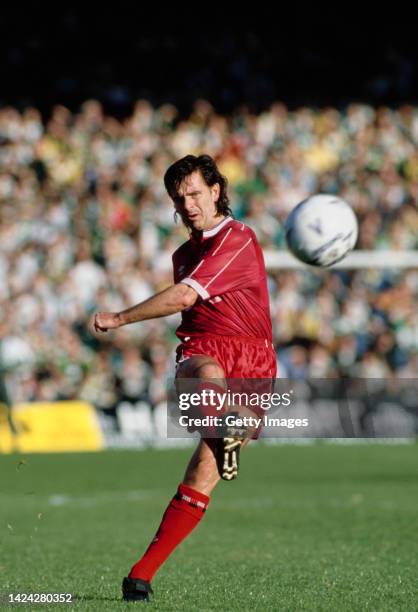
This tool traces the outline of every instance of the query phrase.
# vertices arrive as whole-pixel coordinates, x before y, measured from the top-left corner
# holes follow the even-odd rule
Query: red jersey
[[[182,340],[188,337],[207,335],[230,336],[240,336],[267,339],[271,344],[272,334],[266,272],[262,252],[254,232],[242,223],[226,216],[216,227],[191,236],[189,240],[178,248],[173,255],[174,283],[182,282],[193,288],[199,296],[195,304],[182,312],[182,322],[175,334]]]

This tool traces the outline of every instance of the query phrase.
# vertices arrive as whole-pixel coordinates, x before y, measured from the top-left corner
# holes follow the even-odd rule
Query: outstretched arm
[[[196,291],[187,285],[182,283],[178,283],[169,287],[161,292],[136,305],[118,313],[102,312],[96,313],[94,319],[94,326],[95,330],[104,332],[110,329],[114,329],[124,325],[149,319],[162,317],[176,313],[190,307],[196,302],[198,295]]]

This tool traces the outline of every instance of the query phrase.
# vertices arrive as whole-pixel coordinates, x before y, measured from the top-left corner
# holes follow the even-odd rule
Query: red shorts
[[[275,352],[272,343],[265,339],[236,336],[196,336],[184,341],[176,349],[176,362],[179,364],[194,355],[207,355],[215,359],[224,370],[226,378],[242,378],[269,379],[276,378],[277,365]]]
[[[267,393],[272,391],[272,385],[276,377],[277,369],[276,355],[272,343],[265,339],[234,336],[210,336],[191,337],[178,346],[176,353],[176,361],[178,365],[194,355],[206,355],[214,358],[225,372],[225,378],[232,379],[230,383],[234,387],[233,379],[256,379],[253,384],[248,382],[244,389],[248,392]],[[259,405],[255,405],[250,408],[257,416],[263,417],[265,412]],[[252,435],[252,439],[257,439],[261,430],[261,425]],[[244,390],[238,383],[238,387],[233,390],[240,391]]]
[[[271,393],[273,384],[276,377],[277,369],[276,355],[272,343],[265,339],[259,338],[250,338],[238,336],[195,336],[183,342],[177,347],[176,356],[177,365],[196,355],[207,355],[216,360],[225,372],[225,378],[230,379],[230,387],[232,383],[232,390],[239,391],[256,392],[259,398],[262,393]],[[252,412],[259,417],[263,417],[265,412],[258,404],[250,407]],[[256,379],[253,383],[249,382],[244,383],[244,387],[236,380],[234,385],[234,379]],[[261,430],[261,425],[252,435],[252,439],[257,439]]]

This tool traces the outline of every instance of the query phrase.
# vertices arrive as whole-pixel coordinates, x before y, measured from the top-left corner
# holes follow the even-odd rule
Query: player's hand
[[[94,328],[96,332],[105,332],[109,329],[114,329],[120,327],[122,324],[120,317],[118,313],[102,312],[97,312],[94,317]]]

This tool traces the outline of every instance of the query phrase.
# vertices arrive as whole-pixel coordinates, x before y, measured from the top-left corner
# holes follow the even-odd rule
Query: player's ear
[[[220,193],[220,187],[219,183],[215,183],[211,188],[215,203],[217,203],[219,199]]]

